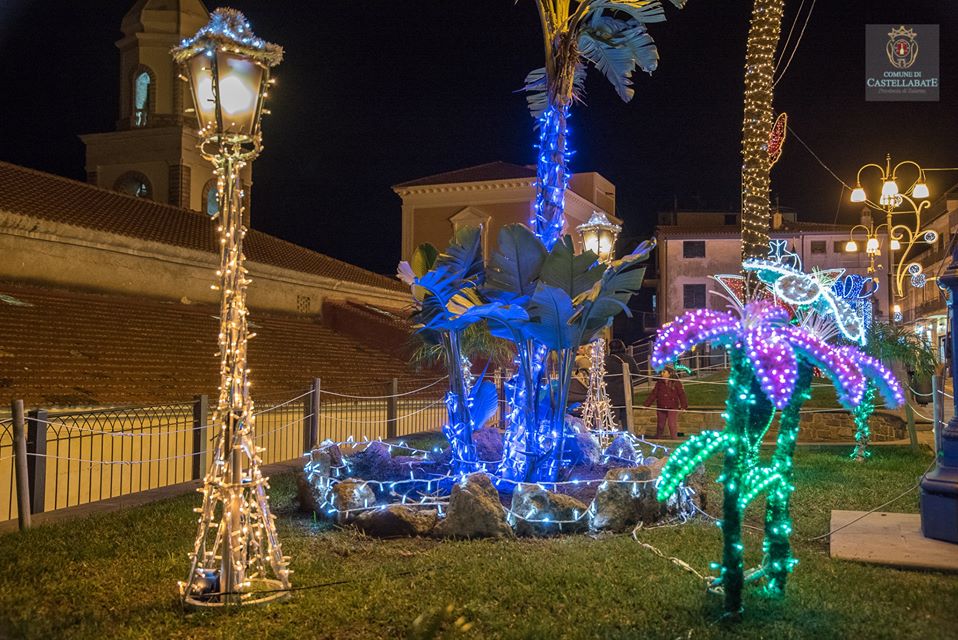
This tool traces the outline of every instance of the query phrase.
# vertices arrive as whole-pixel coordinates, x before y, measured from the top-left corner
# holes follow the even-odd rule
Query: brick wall
[[[802,418],[798,440],[806,442],[838,442],[853,441],[855,429],[852,417],[848,412],[838,410],[806,413]],[[877,411],[869,421],[873,441],[901,440],[907,437],[907,429],[905,419],[893,412]],[[681,414],[679,420],[679,431],[688,434],[694,434],[706,430],[722,430],[723,424],[720,408],[696,408],[695,411],[708,411],[708,413],[695,413],[689,412]],[[634,421],[634,428],[637,433],[654,436],[656,427],[655,411],[636,407]],[[765,439],[774,441],[777,433],[777,421],[770,429]]]

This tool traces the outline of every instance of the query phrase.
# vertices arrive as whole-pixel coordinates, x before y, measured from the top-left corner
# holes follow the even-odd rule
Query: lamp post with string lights
[[[260,122],[270,80],[270,69],[282,61],[283,48],[255,37],[243,14],[231,9],[216,9],[207,25],[172,51],[174,60],[184,68],[191,88],[199,128],[201,154],[213,164],[217,184],[220,261],[215,288],[221,291],[219,339],[220,381],[218,404],[213,416],[215,443],[211,464],[205,476],[199,522],[187,580],[180,583],[181,595],[186,604],[209,607],[270,602],[286,595],[290,586],[287,559],[283,556],[267,497],[268,482],[260,471],[262,448],[256,445],[255,422],[247,356],[248,329],[247,288],[249,282],[243,247],[247,229],[243,221],[244,199],[239,172],[259,155],[262,148]]]

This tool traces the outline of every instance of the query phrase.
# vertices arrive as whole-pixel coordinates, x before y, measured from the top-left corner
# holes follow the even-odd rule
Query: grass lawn
[[[727,394],[727,372],[718,372],[701,376],[680,378],[684,386],[690,407],[724,407]],[[824,379],[815,379],[813,383],[811,398],[805,404],[806,408],[839,408],[836,398],[834,386]],[[640,386],[635,389],[635,402],[640,403],[644,401],[652,387]]]
[[[755,590],[747,592],[745,620],[736,625],[718,621],[722,604],[693,577],[636,544],[629,535],[507,541],[371,540],[348,530],[335,530],[295,511],[293,478],[275,477],[271,493],[285,550],[292,557],[295,586],[306,587],[284,603],[233,611],[182,612],[174,585],[187,569],[187,551],[192,545],[198,494],[129,510],[0,536],[0,637],[66,638],[141,637],[172,638],[319,638],[368,639],[408,637],[416,616],[437,613],[449,605],[473,624],[465,638],[719,638],[914,638],[954,638],[958,624],[958,578],[953,575],[905,571],[830,560],[826,541],[803,541],[827,531],[830,509],[868,509],[912,485],[931,459],[903,448],[876,447],[873,459],[863,466],[847,461],[847,449],[799,449],[794,514],[798,564],[785,600],[764,600]],[[712,523],[699,522],[640,532],[640,539],[686,561],[703,573],[720,552],[720,532]],[[745,534],[750,567],[759,561],[760,534]],[[891,507],[896,510],[917,511],[917,496],[913,493]],[[717,493],[711,496],[710,512],[717,511]],[[758,511],[747,514],[755,524]]]

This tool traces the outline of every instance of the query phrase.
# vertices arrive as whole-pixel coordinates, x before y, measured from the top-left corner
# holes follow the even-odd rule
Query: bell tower
[[[213,213],[216,209],[216,194],[211,165],[199,155],[196,117],[192,113],[192,99],[188,85],[179,78],[180,73],[169,52],[185,38],[192,36],[209,21],[209,13],[201,0],[138,0],[121,20],[122,38],[115,43],[120,52],[119,87],[119,117],[113,132],[87,134],[80,137],[86,146],[86,169],[88,182],[101,187],[204,213]],[[251,182],[248,167],[243,178],[248,193]]]

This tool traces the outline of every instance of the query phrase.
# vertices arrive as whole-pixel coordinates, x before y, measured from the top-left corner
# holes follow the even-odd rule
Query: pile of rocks
[[[642,457],[628,438],[618,438],[602,452],[590,434],[577,434],[570,452],[577,462],[570,470],[570,479],[579,479],[578,484],[561,484],[561,491],[551,491],[537,484],[520,484],[515,486],[507,509],[499,492],[487,473],[469,474],[453,485],[446,501],[441,505],[391,504],[382,484],[416,475],[424,460],[407,456],[392,456],[387,444],[375,443],[346,459],[335,445],[327,445],[312,451],[305,472],[299,476],[300,501],[304,509],[335,519],[338,523],[351,523],[367,534],[379,537],[434,536],[448,538],[462,538],[532,536],[536,537],[599,531],[625,532],[641,523],[650,524],[673,518],[689,509],[688,501],[673,500],[665,503],[657,501],[655,483],[667,458]],[[692,481],[694,500],[701,502],[705,471],[700,471]],[[348,470],[349,477],[334,479],[333,469]],[[484,436],[484,448],[495,448],[494,439]]]

